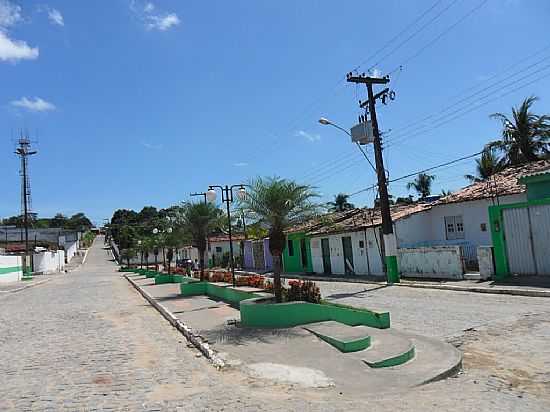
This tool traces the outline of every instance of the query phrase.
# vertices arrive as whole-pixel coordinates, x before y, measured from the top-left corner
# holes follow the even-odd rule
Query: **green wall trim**
[[[411,345],[411,348],[407,351],[394,357],[393,357],[376,362],[370,362],[363,360],[367,365],[373,368],[382,368],[395,366],[400,365],[414,358],[415,354],[415,349],[414,345]]]
[[[395,256],[386,256],[385,259],[387,270],[388,283],[400,283],[400,276],[398,268],[398,264],[397,257]]]
[[[351,308],[324,302],[319,304],[304,302],[289,302],[276,304],[269,302],[265,302],[265,299],[253,299],[241,302],[240,308],[241,316],[241,322],[243,326],[252,327],[285,328],[312,323],[332,320],[352,326],[363,325],[383,329],[390,327],[390,316],[388,312],[377,312],[362,308]]]
[[[0,275],[8,274],[22,271],[22,266],[14,266],[12,267],[4,267],[0,268]]]
[[[492,206],[488,208],[494,257],[495,261],[495,280],[503,280],[510,276],[508,261],[506,250],[506,243],[504,229],[503,211],[506,209],[525,208],[530,206],[545,205],[550,204],[550,198],[530,200],[524,202]]]

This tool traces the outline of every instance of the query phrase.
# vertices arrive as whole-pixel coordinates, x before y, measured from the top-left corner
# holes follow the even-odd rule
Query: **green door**
[[[351,237],[342,237],[343,252],[344,256],[345,274],[347,275],[351,275],[355,274],[353,258],[353,253]]]
[[[321,240],[322,256],[323,264],[323,270],[324,274],[331,274],[331,268],[330,253],[329,240],[328,238],[324,238],[322,239]]]

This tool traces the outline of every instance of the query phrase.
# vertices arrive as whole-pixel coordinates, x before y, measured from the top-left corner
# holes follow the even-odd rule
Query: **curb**
[[[16,289],[4,291],[0,291],[0,297],[1,295],[2,294],[8,294],[17,292],[36,286],[46,283],[53,280],[53,278],[47,278],[49,279],[44,279],[40,281],[26,285]]]
[[[89,251],[91,248],[91,247],[87,249],[85,253],[84,257],[82,261],[81,266],[84,265],[84,264],[86,261]]]
[[[518,296],[537,297],[545,297],[550,298],[550,291],[527,289],[522,290],[516,289],[493,289],[470,287],[447,285],[412,284],[404,283],[393,284],[396,286],[429,289],[445,290],[450,291],[455,291],[490,294],[501,294]]]
[[[200,336],[195,333],[186,325],[163,306],[159,303],[148,293],[144,290],[125,274],[122,276],[127,279],[142,296],[174,327],[185,336],[185,338],[199,350],[205,357],[211,361],[212,365],[219,370],[225,367],[225,362],[217,355],[215,351],[211,349],[208,343],[204,342]]]

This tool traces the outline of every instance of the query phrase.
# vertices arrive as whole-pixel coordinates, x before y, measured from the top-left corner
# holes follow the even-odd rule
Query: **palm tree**
[[[476,170],[477,176],[475,176],[467,173],[464,177],[473,183],[476,182],[481,182],[487,180],[491,176],[503,170],[505,166],[503,162],[499,160],[495,153],[494,147],[488,146],[483,150],[480,159],[476,159]]]
[[[319,206],[311,202],[313,198],[318,196],[309,185],[300,185],[293,181],[279,178],[257,178],[251,182],[251,188],[246,197],[241,201],[243,208],[247,211],[247,215],[256,218],[258,222],[269,227],[269,248],[273,257],[274,287],[276,302],[282,302],[281,280],[282,256],[286,243],[285,231],[294,223],[305,220],[317,212]]]
[[[210,203],[187,203],[181,206],[179,220],[183,229],[189,233],[195,247],[197,247],[199,253],[200,279],[204,280],[204,259],[207,246],[207,238],[219,224],[222,211]]]
[[[328,202],[328,206],[330,207],[330,211],[337,212],[339,212],[349,210],[355,208],[353,204],[348,202],[349,195],[342,193],[340,193],[335,196],[335,198],[333,202]]]
[[[538,100],[534,95],[525,99],[520,106],[516,108],[512,108],[512,118],[507,117],[504,113],[494,113],[490,117],[501,121],[503,127],[502,132],[502,139],[497,141],[491,142],[489,146],[501,150],[504,154],[507,165],[516,165],[536,161],[550,153],[550,116],[546,115],[535,115],[530,110],[534,102]]]
[[[435,175],[429,175],[425,173],[419,173],[415,180],[407,184],[407,188],[409,191],[412,187],[420,196],[420,198],[424,198],[430,195],[431,191],[431,187],[432,183],[435,178]]]

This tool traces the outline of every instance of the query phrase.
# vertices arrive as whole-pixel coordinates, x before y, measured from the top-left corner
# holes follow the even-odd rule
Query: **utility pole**
[[[397,262],[397,244],[395,235],[393,231],[393,227],[390,210],[389,195],[388,195],[386,174],[383,161],[382,150],[382,144],[379,131],[376,114],[376,100],[381,98],[384,104],[389,92],[388,88],[375,95],[373,89],[373,84],[385,84],[389,83],[389,76],[382,78],[376,78],[363,75],[353,77],[352,73],[348,73],[346,77],[348,82],[366,84],[368,95],[368,102],[360,102],[360,107],[364,108],[368,107],[373,133],[373,141],[380,202],[381,215],[382,219],[382,227],[385,256],[387,284],[398,283],[400,280]]]
[[[23,218],[25,237],[25,260],[24,265],[26,268],[27,262],[27,257],[29,254],[29,249],[28,226],[29,224],[28,217],[30,205],[30,189],[28,171],[28,157],[37,153],[37,151],[31,151],[31,143],[28,138],[21,135],[15,152],[21,159],[22,190],[22,198]]]

